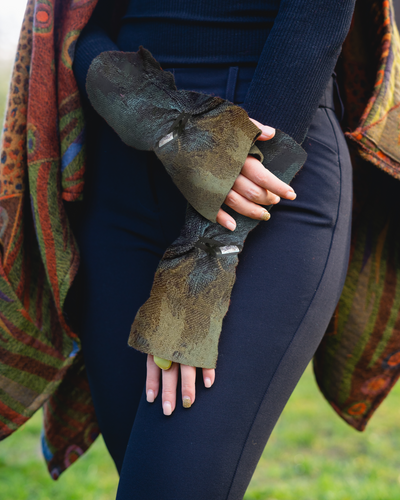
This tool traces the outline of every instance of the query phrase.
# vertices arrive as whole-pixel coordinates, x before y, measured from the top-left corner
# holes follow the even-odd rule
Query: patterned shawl
[[[77,87],[72,70],[75,42],[93,12],[97,0],[29,0],[23,23],[10,86],[0,154],[0,439],[4,439],[26,422],[41,406],[44,410],[42,448],[51,476],[55,479],[91,446],[99,432],[77,334],[71,330],[62,312],[63,303],[79,266],[79,252],[65,212],[65,204],[81,199],[84,185],[85,155],[85,123]],[[315,374],[322,392],[342,418],[361,431],[400,375],[400,293],[398,225],[399,209],[395,206],[400,175],[399,113],[400,105],[400,39],[394,21],[392,0],[365,0],[358,3],[351,28],[337,68],[347,111],[343,127],[354,146],[355,199],[351,260],[346,282],[336,313],[314,359]]]

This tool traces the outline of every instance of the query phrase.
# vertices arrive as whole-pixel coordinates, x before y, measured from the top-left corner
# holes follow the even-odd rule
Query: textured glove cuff
[[[223,320],[229,306],[231,293],[236,277],[236,267],[248,233],[258,225],[260,221],[243,216],[224,204],[223,208],[236,220],[236,229],[232,232],[218,224],[211,222],[202,216],[188,204],[185,222],[179,237],[164,253],[156,272],[150,296],[137,313],[131,328],[128,344],[141,351],[183,364],[206,368],[215,368],[218,354],[218,346]],[[251,152],[262,158],[262,164],[283,181],[289,183],[301,167],[306,159],[306,153],[295,141],[278,129],[274,138],[268,141],[258,141],[258,147],[253,147]]]
[[[211,221],[215,222],[217,213],[239,174],[249,153],[261,131],[249,118],[245,110],[222,98],[187,90],[177,90],[172,73],[163,70],[148,50],[140,46],[138,52],[104,52],[93,60],[87,75],[86,86],[89,98],[94,108],[118,134],[126,144],[137,149],[154,151],[179,189],[187,200],[198,212]]]

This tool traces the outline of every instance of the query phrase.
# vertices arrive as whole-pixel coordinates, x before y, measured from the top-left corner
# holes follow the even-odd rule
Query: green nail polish
[[[155,356],[154,357],[154,361],[157,366],[164,370],[168,370],[171,366],[172,365],[172,361],[168,360]]]

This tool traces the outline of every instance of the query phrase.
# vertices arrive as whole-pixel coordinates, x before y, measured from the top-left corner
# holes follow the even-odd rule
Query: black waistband
[[[332,76],[329,81],[327,86],[321,99],[319,105],[319,107],[324,107],[329,108],[335,110],[334,97],[334,93],[336,90],[335,82],[335,78],[336,77]]]

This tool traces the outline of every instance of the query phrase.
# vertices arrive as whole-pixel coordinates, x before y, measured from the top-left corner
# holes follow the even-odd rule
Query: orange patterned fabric
[[[99,432],[81,355],[79,338],[70,328],[62,312],[65,297],[79,266],[79,253],[65,213],[65,204],[82,197],[85,162],[85,124],[78,91],[72,70],[74,46],[80,32],[87,22],[96,4],[95,0],[74,0],[70,2],[51,0],[29,0],[24,18],[10,86],[1,146],[0,165],[0,232],[1,242],[0,299],[0,438],[6,438],[44,405],[43,451],[54,479],[91,444]],[[59,404],[58,392],[67,394],[67,399]]]
[[[351,29],[344,45],[337,70],[341,81],[341,91],[347,113],[342,127],[350,141],[354,179],[354,196],[351,253],[346,280],[335,314],[314,358],[314,370],[319,387],[334,409],[345,421],[358,430],[364,430],[369,420],[400,376],[400,234],[398,230],[400,223],[400,140],[400,37],[394,20],[393,5],[390,0],[378,1],[370,0],[356,5]]]

